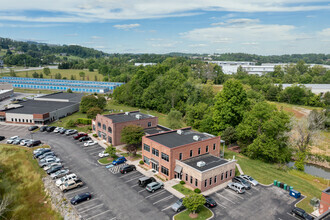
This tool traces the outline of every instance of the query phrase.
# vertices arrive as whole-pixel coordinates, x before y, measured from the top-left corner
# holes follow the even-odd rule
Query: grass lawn
[[[210,218],[212,216],[212,212],[204,206],[202,206],[199,211],[198,213],[198,217],[196,218],[194,218],[194,220],[204,220]],[[191,220],[192,218],[189,217],[190,211],[186,210],[182,212],[176,215],[175,215],[174,219],[177,220]]]
[[[50,94],[55,92],[57,91],[49,90],[42,90],[32,89],[28,89],[14,88],[14,92],[26,93],[41,94]]]
[[[180,183],[175,185],[171,188],[173,188],[181,193],[185,195],[193,194],[194,192],[192,190],[185,187],[184,184],[180,184]]]
[[[42,177],[46,175],[44,171],[38,167],[37,161],[32,158],[32,149],[17,146],[1,144],[0,147],[0,192],[1,198],[4,194],[10,196],[11,203],[9,207],[9,211],[4,214],[3,219],[62,219],[59,213],[56,212],[52,209],[50,201],[43,190],[44,188],[42,180]]]
[[[68,128],[66,125],[69,120],[73,120],[75,121],[79,118],[86,118],[86,114],[79,112],[77,112],[71,115],[56,121],[52,123],[51,122],[51,126],[63,127]],[[84,126],[77,126],[70,129],[75,129],[79,131],[79,132],[83,132],[87,133],[89,132],[89,128],[91,128],[91,125],[88,125]]]
[[[98,162],[99,162],[104,165],[109,164],[116,159],[117,159],[117,157],[113,158],[109,156],[108,157],[104,157],[98,160]]]
[[[127,153],[121,153],[121,155],[125,157],[131,159],[129,160],[134,160],[132,161],[138,160],[142,158],[142,155],[141,154],[137,154],[133,157]]]
[[[288,184],[289,186],[293,186],[295,190],[300,191],[304,195],[308,197],[301,202],[297,206],[311,213],[313,210],[312,206],[309,205],[310,200],[314,197],[321,198],[321,191],[328,187],[328,181],[322,178],[313,176],[297,170],[290,169],[286,171],[277,168],[275,164],[270,164],[257,160],[253,160],[246,157],[230,151],[226,151],[225,158],[231,158],[236,154],[235,158],[245,174],[250,175],[261,183],[264,184],[272,184],[274,180],[277,180],[284,183]]]

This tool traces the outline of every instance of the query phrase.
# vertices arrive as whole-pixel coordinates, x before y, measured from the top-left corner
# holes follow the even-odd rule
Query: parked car
[[[209,196],[205,196],[206,201],[204,205],[209,208],[212,208],[217,206],[217,203],[210,197]]]
[[[31,141],[27,143],[27,147],[32,147],[37,146],[41,144],[41,141],[39,140],[33,140],[35,141]]]
[[[141,177],[140,179],[139,177],[138,184],[138,185],[142,187],[146,187],[149,183],[156,182],[156,179],[152,177]]]
[[[57,171],[62,169],[62,165],[55,165],[57,166],[52,166],[51,168],[47,170],[47,174],[49,175],[55,172],[57,172]]]
[[[44,159],[43,159],[39,161],[39,166],[42,168],[49,165],[53,163],[59,163],[60,161],[60,159],[55,157],[49,157]]]
[[[48,126],[41,126],[39,130],[40,130],[40,132],[48,131],[47,130]]]
[[[231,182],[225,187],[231,189],[238,193],[245,193],[245,187],[242,185],[238,183]]]
[[[306,211],[300,208],[294,207],[292,210],[292,214],[295,216],[297,216],[301,218],[302,219],[309,220],[313,220],[314,218],[307,213],[306,212]]]
[[[80,137],[79,140],[81,142],[87,141],[91,140],[91,138],[87,136],[82,136],[84,137]]]
[[[4,136],[0,136],[0,141],[4,140],[6,138]]]
[[[136,169],[135,165],[125,165],[121,167],[120,170],[120,171],[122,174],[127,173],[133,171],[137,170]]]
[[[90,140],[90,141],[85,142],[84,145],[86,147],[91,146],[97,144],[97,141]]]
[[[27,129],[30,131],[33,131],[39,128],[38,126],[31,126]]]
[[[118,165],[126,162],[127,161],[125,157],[120,157],[118,158],[111,163],[114,165]]]
[[[48,148],[46,148],[46,149],[38,151],[38,152],[33,155],[35,156],[33,157],[38,158],[43,154],[52,151]]]
[[[56,166],[61,166],[63,165],[59,162],[55,162],[57,161],[50,163],[44,166],[43,168],[46,172],[47,171],[52,168]]]
[[[183,204],[183,199],[180,199],[176,201],[171,207],[173,211],[178,212],[179,212],[185,209],[184,205]]]
[[[76,205],[79,204],[79,203],[87,200],[87,201],[91,199],[92,197],[90,193],[88,192],[84,193],[82,193],[77,195],[72,198],[70,202],[71,202],[72,205]]]
[[[244,179],[254,186],[257,186],[259,184],[257,180],[253,179],[251,176],[245,175],[240,175],[240,177]]]
[[[10,137],[7,141],[6,143],[8,144],[12,144],[13,143],[15,139],[19,138],[19,136],[12,136],[14,137]]]
[[[51,152],[44,153],[43,155],[39,156],[39,158],[37,159],[41,160],[47,157],[47,156],[51,156],[55,157],[56,156],[54,152],[50,151]]]
[[[69,174],[56,181],[55,185],[56,183],[56,186],[60,187],[58,186],[60,186],[66,182],[70,180],[74,180],[78,179],[76,175],[77,174],[71,173],[73,174]]]
[[[16,138],[12,143],[12,144],[17,145],[21,144],[19,143],[24,139],[20,138]]]
[[[69,169],[62,169],[58,171],[50,175],[52,176],[49,176],[53,179],[55,179],[60,178],[68,174],[69,173]]]
[[[61,127],[56,127],[53,132],[56,133],[57,133],[62,129],[64,128]]]
[[[154,192],[159,189],[162,189],[164,186],[165,185],[161,182],[151,182],[153,183],[149,183],[146,187],[146,190],[150,192]]]
[[[109,153],[107,153],[104,151],[100,152],[98,155],[100,158],[107,157],[109,156]]]
[[[65,134],[68,129],[64,129],[66,128],[62,129],[58,132],[61,134]]]
[[[72,135],[78,132],[77,131],[77,130],[70,129],[65,132],[65,133],[67,136]]]
[[[89,136],[85,133],[78,133],[72,137],[76,140],[77,140],[82,137],[85,136]]]
[[[236,176],[231,180],[234,182],[239,183],[245,187],[245,189],[249,190],[250,188],[251,190],[251,184],[246,180],[238,176]]]
[[[69,190],[79,187],[83,186],[85,184],[79,179],[75,179],[77,180],[70,180],[61,185],[60,188],[61,191],[66,192]]]
[[[34,150],[33,149],[33,154],[37,154],[36,153],[44,150],[48,148],[39,148]]]
[[[48,127],[47,127],[46,131],[48,132],[52,132],[57,128],[54,126],[50,126]]]
[[[22,146],[28,145],[26,144],[29,143],[29,142],[34,140],[30,139],[23,139],[20,143],[21,147]]]

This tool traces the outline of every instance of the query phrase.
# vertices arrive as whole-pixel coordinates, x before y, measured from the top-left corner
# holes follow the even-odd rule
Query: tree
[[[71,89],[69,89],[71,88],[67,89],[67,93],[73,93]]]
[[[102,111],[106,105],[106,101],[105,97],[100,95],[100,96],[95,97],[94,95],[83,96],[80,105],[80,111],[83,113],[85,113],[90,109],[94,107],[99,107]]]
[[[89,111],[86,112],[87,118],[88,118],[92,119],[96,117],[97,114],[100,114],[104,111],[98,107],[93,107],[87,110]]]
[[[181,122],[182,118],[182,114],[181,112],[174,109],[172,109],[168,115],[167,117],[167,121],[170,128],[175,129],[182,127],[182,123]]]
[[[204,196],[202,194],[198,194],[194,193],[183,198],[183,203],[184,207],[185,207],[193,214],[195,214],[198,209],[204,205],[206,201]]]
[[[14,70],[12,69],[10,69],[10,73],[9,73],[11,77],[16,77],[16,74]]]
[[[216,95],[214,107],[213,111],[214,131],[219,133],[219,132],[224,130],[228,127],[233,126],[231,127],[236,127],[242,120],[244,113],[248,110],[249,106],[249,102],[245,91],[241,83],[237,80],[228,80],[224,85],[223,90]]]
[[[221,137],[227,144],[231,144],[236,142],[237,140],[237,136],[235,128],[231,127],[227,127],[222,133]]]
[[[116,155],[116,148],[111,145],[107,147],[105,151],[105,153],[108,153],[110,157],[114,158]]]
[[[32,75],[33,78],[39,78],[39,74],[36,72],[35,71]]]
[[[55,79],[61,79],[62,77],[60,73],[56,73],[55,75]]]
[[[85,72],[79,72],[79,73],[80,78],[84,78],[82,79],[85,80]]]
[[[43,73],[47,76],[51,73],[49,68],[47,67],[45,68],[43,68]]]
[[[70,120],[66,123],[66,127],[71,127],[69,128],[76,127],[76,122],[75,121],[71,119],[72,120]]]
[[[135,125],[128,125],[123,128],[121,132],[121,142],[126,143],[127,145],[127,149],[129,153],[133,153],[134,157],[136,154],[136,152],[138,147],[141,143],[142,141],[142,137],[145,135],[144,130],[142,127]]]

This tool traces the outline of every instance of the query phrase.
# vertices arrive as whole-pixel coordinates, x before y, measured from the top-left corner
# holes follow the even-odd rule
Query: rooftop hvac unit
[[[196,135],[194,135],[193,138],[193,140],[198,141],[200,140],[200,136]]]
[[[180,135],[184,134],[182,133],[184,132],[180,129],[176,131],[178,132],[177,133]]]
[[[139,121],[142,117],[142,115],[138,114],[135,116]]]
[[[203,161],[199,161],[198,163],[197,161],[197,165],[198,167],[202,167],[206,165],[207,164]]]
[[[129,115],[129,112],[125,112],[125,115]]]

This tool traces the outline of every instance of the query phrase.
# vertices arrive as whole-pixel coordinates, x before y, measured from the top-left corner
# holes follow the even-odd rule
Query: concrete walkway
[[[244,173],[239,164],[237,163],[236,162],[236,167],[237,167],[241,175],[245,174]]]

